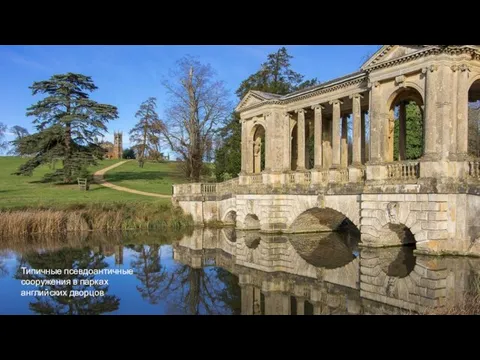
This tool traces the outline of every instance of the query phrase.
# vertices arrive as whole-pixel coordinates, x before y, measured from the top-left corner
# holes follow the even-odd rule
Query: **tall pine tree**
[[[51,162],[54,158],[60,158],[63,162],[63,167],[47,177],[53,180],[62,179],[64,183],[69,183],[89,165],[95,163],[96,158],[101,158],[104,152],[94,139],[103,136],[103,131],[107,131],[106,124],[111,120],[118,118],[118,112],[115,106],[99,103],[89,98],[89,93],[97,89],[91,77],[74,73],[67,73],[53,76],[48,80],[36,82],[30,87],[33,95],[42,94],[48,95],[27,109],[27,115],[35,118],[33,122],[36,126],[37,133],[22,138],[15,144],[20,154],[25,155],[34,155],[14,174],[21,175],[31,175],[34,169],[42,164]]]
[[[156,111],[156,97],[150,97],[140,105],[140,107],[135,116],[139,119],[135,125],[130,131],[130,140],[133,144],[132,148],[135,150],[140,167],[143,167],[144,162],[149,152],[158,151],[158,147],[161,133],[163,132],[165,127],[163,123],[160,119]]]
[[[287,48],[283,47],[267,56],[267,61],[263,63],[258,71],[250,76],[240,84],[239,88],[235,91],[240,101],[250,90],[254,90],[283,95],[308,87],[316,85],[319,83],[317,79],[304,80],[304,76],[292,70],[290,60],[294,57],[288,54]],[[233,111],[228,122],[218,133],[218,145],[215,154],[215,173],[218,181],[222,181],[228,178],[237,176],[241,169],[241,128],[239,115]],[[309,152],[313,155],[313,149]]]

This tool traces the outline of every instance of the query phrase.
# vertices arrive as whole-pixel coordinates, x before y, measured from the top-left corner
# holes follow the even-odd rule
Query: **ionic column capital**
[[[323,105],[319,104],[311,106],[311,109],[316,111],[320,111],[325,109],[325,107]]]
[[[339,99],[335,99],[337,100],[333,100],[329,101],[329,104],[332,105],[342,105],[343,103],[344,102]]]
[[[380,85],[380,82],[378,81],[374,81],[376,82],[368,82],[367,87],[368,89],[372,89],[373,87],[376,88]]]
[[[438,65],[434,64],[432,65],[431,65],[422,69],[422,73],[424,74],[428,72],[433,72],[437,70],[438,70]]]
[[[471,67],[469,65],[465,64],[462,64],[458,66],[459,71],[463,72],[467,71],[465,72],[469,72],[471,71]]]
[[[356,94],[349,95],[349,99],[363,99],[364,97],[365,96],[360,93],[356,93]]]
[[[294,110],[295,113],[299,114],[303,114],[307,111],[303,108],[298,109]]]

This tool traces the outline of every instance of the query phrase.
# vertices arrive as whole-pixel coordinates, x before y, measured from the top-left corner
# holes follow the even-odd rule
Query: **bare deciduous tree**
[[[176,68],[171,71],[170,78],[163,81],[164,86],[170,96],[170,103],[166,111],[166,123],[165,135],[172,151],[180,155],[185,164],[185,174],[191,181],[199,181],[205,158],[211,150],[213,135],[218,126],[225,121],[232,106],[228,99],[228,93],[222,81],[217,80],[215,72],[210,65],[203,64],[191,56],[186,56],[178,61]]]

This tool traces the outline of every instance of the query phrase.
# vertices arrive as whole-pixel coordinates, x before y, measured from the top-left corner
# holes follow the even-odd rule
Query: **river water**
[[[480,259],[456,257],[434,257],[415,254],[414,247],[396,247],[383,249],[361,248],[357,232],[346,230],[341,232],[300,235],[269,235],[226,229],[196,229],[187,234],[167,234],[158,232],[101,234],[97,233],[29,239],[8,239],[0,249],[0,314],[256,314],[286,314],[299,315],[322,314],[407,314],[444,313],[453,309],[465,309],[470,300],[480,292]]]

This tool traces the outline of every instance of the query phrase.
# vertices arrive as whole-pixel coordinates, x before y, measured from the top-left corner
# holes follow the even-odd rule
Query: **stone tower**
[[[114,140],[113,155],[113,159],[121,159],[123,156],[122,133],[120,132],[114,132]]]

